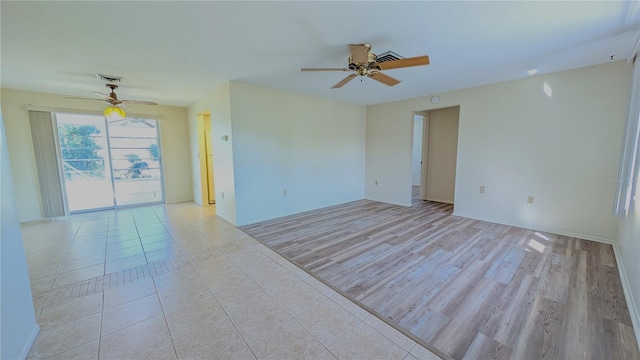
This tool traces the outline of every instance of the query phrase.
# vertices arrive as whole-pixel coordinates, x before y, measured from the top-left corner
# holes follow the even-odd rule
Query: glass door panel
[[[104,208],[110,208],[114,206],[114,197],[111,170],[109,160],[107,134],[104,117],[88,115],[56,113],[56,118],[62,161],[62,168],[68,208],[71,213]]]
[[[108,121],[111,162],[112,160],[116,206],[121,206],[163,202],[163,196],[161,162],[159,150],[157,120],[126,118],[119,120]]]

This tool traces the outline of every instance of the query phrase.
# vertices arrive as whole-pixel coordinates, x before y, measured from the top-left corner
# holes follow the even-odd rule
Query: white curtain
[[[631,62],[633,66],[632,85],[630,101],[622,152],[621,156],[618,179],[616,179],[617,185],[617,189],[614,207],[614,215],[621,217],[626,217],[629,212],[633,207],[640,168],[640,156],[639,152],[640,138],[640,68],[637,53],[635,53]]]

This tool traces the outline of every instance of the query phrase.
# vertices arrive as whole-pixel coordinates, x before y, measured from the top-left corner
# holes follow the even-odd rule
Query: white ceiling
[[[525,77],[527,69],[536,68],[543,73],[608,62],[613,54],[616,60],[627,59],[637,38],[640,7],[636,1],[568,2],[412,2],[396,1],[374,2],[266,2],[169,2],[153,1],[131,2],[20,2],[0,1],[1,49],[1,87],[91,97],[91,91],[105,91],[103,83],[94,77],[94,73],[125,76],[125,80],[118,92],[121,98],[156,101],[168,105],[187,106],[206,95],[225,80],[235,80],[322,97],[362,104],[373,104]],[[300,67],[345,67],[347,62],[349,43],[370,43],[376,53],[392,50],[406,57],[428,54],[432,60],[429,66],[390,70],[385,73],[403,81],[400,85],[389,87],[367,78],[352,81],[341,89],[329,89],[347,73],[301,73]]]

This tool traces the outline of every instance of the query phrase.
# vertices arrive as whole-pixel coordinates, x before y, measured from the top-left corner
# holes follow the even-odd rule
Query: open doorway
[[[415,112],[414,117],[414,141],[412,191],[414,204],[422,200],[454,204],[458,134],[459,124],[459,106],[434,110]]]
[[[209,205],[215,204],[215,181],[214,183],[213,146],[212,129],[210,115],[209,113],[198,114],[198,135],[200,168],[202,205],[210,204]]]

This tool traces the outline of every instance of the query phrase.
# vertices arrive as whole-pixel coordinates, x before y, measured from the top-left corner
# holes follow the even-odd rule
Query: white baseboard
[[[217,213],[216,212],[216,216],[217,216],[230,223],[234,226],[237,226],[235,221],[233,221],[225,216],[221,214]]]
[[[22,359],[26,359],[31,348],[39,332],[40,328],[38,324],[35,324],[35,325],[29,337],[22,350],[19,358]]]
[[[505,225],[523,228],[532,230],[577,238],[581,239],[594,241],[609,244],[615,244],[615,240],[611,239],[598,237],[584,234],[568,232],[563,230],[534,227],[527,225],[503,220],[484,217],[480,217],[463,213],[457,212],[454,210],[453,215],[472,219],[490,222]]]
[[[453,205],[454,203],[453,201],[447,200],[438,199],[430,198],[426,198],[425,200],[429,201],[442,203],[451,204]]]
[[[624,293],[631,319],[638,346],[640,347],[640,312],[638,307],[638,303],[636,303],[631,290],[628,278],[626,274],[625,269],[620,251],[616,242],[612,244],[614,254],[619,272]]]
[[[376,198],[374,197],[365,197],[366,200],[374,201],[384,203],[395,205],[404,206],[412,206],[411,202],[407,203],[402,203],[388,200]]]

